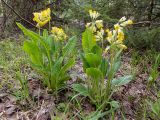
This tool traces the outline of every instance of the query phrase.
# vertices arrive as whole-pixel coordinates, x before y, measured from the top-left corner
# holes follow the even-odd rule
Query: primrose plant
[[[23,32],[27,37],[27,41],[24,41],[23,48],[25,52],[29,55],[31,62],[32,67],[36,69],[39,74],[43,77],[43,83],[50,89],[51,89],[56,92],[57,91],[62,88],[64,88],[65,82],[70,79],[70,77],[67,72],[73,66],[75,62],[75,58],[74,54],[76,43],[76,37],[73,37],[69,39],[63,30],[63,29],[56,27],[52,27],[51,33],[44,29],[42,35],[32,31],[28,29],[27,29],[19,23],[17,23],[18,26]],[[43,26],[48,23],[50,24],[50,18],[51,20],[50,13],[50,9],[48,8],[48,9],[43,11],[39,13],[34,13],[34,18],[33,20],[37,22],[37,25],[36,25],[39,29]]]
[[[114,29],[112,30],[107,29],[105,30],[103,25],[103,21],[101,20],[97,20],[100,14],[96,11],[94,11],[90,10],[89,13],[92,20],[92,22],[86,24],[86,29],[84,33],[82,35],[82,42],[83,54],[82,52],[81,57],[83,64],[83,69],[87,76],[87,80],[85,81],[86,85],[79,84],[75,84],[73,85],[73,89],[78,92],[82,95],[87,96],[97,108],[102,110],[103,109],[108,105],[112,106],[118,106],[118,104],[115,100],[115,102],[111,101],[111,96],[118,86],[124,85],[128,83],[132,80],[132,76],[130,75],[124,76],[119,78],[115,78],[115,75],[117,71],[120,67],[121,61],[120,59],[122,50],[128,48],[123,44],[124,36],[123,28],[133,23],[132,20],[128,20],[124,17],[121,18],[118,23],[114,25]],[[108,42],[108,47],[107,45],[105,49],[104,43],[105,43]],[[116,105],[115,104],[111,103],[116,103]]]

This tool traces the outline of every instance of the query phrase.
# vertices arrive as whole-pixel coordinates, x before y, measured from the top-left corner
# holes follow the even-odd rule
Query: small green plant
[[[14,94],[17,98],[17,100],[27,99],[29,96],[28,82],[26,76],[24,76],[18,71],[16,74],[16,78],[14,78],[18,81],[19,81],[21,87],[19,91],[18,89]]]
[[[60,89],[65,86],[64,85],[65,81],[69,80],[70,78],[67,72],[72,66],[75,62],[75,60],[74,55],[73,55],[76,43],[76,37],[72,37],[71,40],[70,38],[66,44],[65,41],[62,41],[61,38],[56,37],[56,38],[49,34],[47,30],[44,30],[42,36],[25,28],[21,24],[17,23],[17,24],[19,27],[29,39],[25,41],[23,47],[24,51],[28,54],[31,60],[31,64],[43,77],[43,83],[49,87],[51,89],[56,91]]]
[[[75,62],[75,57],[74,57],[76,42],[76,37],[73,37],[68,40],[68,42],[66,41],[68,36],[64,33],[63,29],[55,27],[52,27],[51,34],[46,30],[43,30],[42,36],[40,33],[38,34],[30,30],[25,28],[24,26],[19,23],[17,23],[18,26],[28,38],[24,43],[23,48],[25,52],[29,55],[31,62],[32,67],[36,69],[40,74],[43,78],[43,83],[48,86],[48,88],[53,90],[57,92],[59,89],[64,88],[65,82],[70,79],[70,77],[67,72],[72,66]],[[40,27],[44,26],[51,19],[50,16],[50,8],[39,13],[34,13],[34,18],[33,20],[37,22],[37,26],[40,31]],[[50,30],[50,26],[49,24],[49,28]]]
[[[91,19],[92,17],[92,22],[86,25],[87,29],[85,31],[82,36],[82,42],[83,54],[82,52],[81,57],[83,64],[83,69],[87,76],[86,85],[76,84],[73,85],[73,89],[78,92],[82,95],[89,97],[89,98],[93,104],[95,104],[97,109],[104,109],[108,103],[111,107],[116,107],[112,104],[109,104],[113,101],[110,101],[112,95],[116,88],[122,85],[126,84],[131,81],[132,77],[131,75],[126,76],[118,78],[114,78],[116,73],[120,66],[121,61],[120,57],[122,50],[126,48],[126,47],[123,43],[124,38],[123,27],[124,27],[129,24],[133,24],[131,20],[126,21],[126,19],[124,16],[114,27],[116,28],[112,31],[111,32],[108,28],[106,31],[108,33],[107,40],[108,41],[110,45],[106,47],[105,51],[103,48],[104,46],[104,32],[103,27],[102,20],[96,20],[96,19],[99,15],[99,13],[91,10],[90,13]]]
[[[158,99],[154,102],[148,101],[147,102],[150,107],[150,109],[152,113],[150,115],[151,118],[155,120],[158,120],[160,117],[160,99]],[[153,114],[153,115],[152,116],[152,114]]]
[[[19,69],[23,66],[21,65],[26,66],[27,60],[27,58],[22,50],[21,50],[22,48],[20,44],[20,41],[19,40],[11,39],[7,39],[0,41],[0,57],[1,55],[0,60],[0,75],[2,78],[0,80],[0,89],[4,89],[2,88],[4,87],[11,90],[11,92],[14,87],[14,84],[12,84],[16,82],[12,80],[14,79],[12,78],[15,78],[15,72],[19,71]]]
[[[159,76],[160,74],[158,70],[160,63],[160,54],[156,57],[155,62],[152,68],[151,69],[150,75],[148,80],[149,82],[148,83],[148,87],[153,85]]]

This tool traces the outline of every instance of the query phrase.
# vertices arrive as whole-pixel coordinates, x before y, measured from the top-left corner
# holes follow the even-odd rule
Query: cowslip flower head
[[[107,35],[107,39],[109,43],[111,43],[113,38],[113,32],[108,29],[106,29]]]
[[[34,16],[33,21],[37,22],[37,23],[36,27],[40,28],[41,27],[48,23],[51,19],[51,15],[50,17],[51,12],[50,8],[47,9],[43,11],[39,12],[37,12],[33,13]]]
[[[116,31],[117,31],[121,28],[119,24],[115,24],[114,27]]]
[[[120,30],[118,31],[117,40],[118,42],[122,43],[124,39],[124,34],[122,30]]]
[[[98,29],[101,29],[103,26],[103,20],[96,20],[95,23]]]
[[[64,32],[65,31],[61,28],[56,27],[52,27],[52,28],[51,32],[55,40],[57,41],[61,40],[60,41],[66,40],[67,36]]]
[[[95,34],[96,41],[98,41],[103,40],[104,32],[104,30],[102,28],[99,32],[98,30],[96,36]]]
[[[126,21],[126,17],[125,16],[123,17],[119,20],[119,22],[123,22]]]
[[[97,11],[89,10],[89,14],[92,19],[95,19],[99,17],[100,15]]]

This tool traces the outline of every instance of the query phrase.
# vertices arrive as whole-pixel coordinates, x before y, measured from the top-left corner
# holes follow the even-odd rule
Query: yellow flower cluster
[[[65,40],[66,40],[67,36],[64,32],[62,28],[54,27],[53,26],[51,31],[53,36],[56,41],[62,40],[60,41]]]
[[[90,17],[93,19],[97,19],[100,15],[97,11],[89,10]]]
[[[106,48],[106,51],[110,49],[110,46],[114,46],[113,45],[118,47],[119,48],[124,49],[128,48],[123,44],[123,42],[125,38],[124,31],[123,33],[123,28],[134,23],[133,22],[132,20],[126,20],[126,17],[122,17],[117,24],[114,25],[114,29],[112,30],[107,29],[106,31],[107,35],[106,40],[107,38],[107,40],[110,44],[111,45]],[[86,28],[90,29],[95,35],[96,41],[101,41],[103,42],[104,37],[105,33],[103,27],[103,21],[101,20],[96,20],[100,15],[97,11],[89,10],[89,14],[92,20],[93,21],[86,24]]]
[[[103,25],[103,20],[96,20],[100,15],[97,11],[89,10],[89,14],[92,20],[93,21],[86,24],[86,28],[90,29],[93,33],[95,33],[96,42],[97,41],[102,41],[103,39],[104,34]]]
[[[37,23],[36,27],[40,28],[41,27],[48,23],[51,19],[51,15],[50,17],[51,12],[50,8],[47,9],[43,11],[39,12],[37,12],[33,13],[34,16],[33,21],[37,22]]]
[[[97,31],[95,37],[97,42],[98,41],[103,41],[104,34],[104,30],[103,29],[99,29],[101,30]]]
[[[95,31],[96,33],[97,29],[102,29],[103,27],[103,21],[101,20],[96,20],[100,15],[97,11],[89,10],[89,13],[92,20],[93,21],[86,24],[86,28],[87,28],[93,31],[94,33]]]
[[[124,35],[123,28],[134,23],[133,22],[132,20],[126,20],[126,18],[124,17],[122,17],[117,24],[114,25],[114,30],[110,31],[109,29],[106,30],[107,34],[107,38],[108,42],[112,45],[116,45],[118,47],[122,49],[126,49],[127,48],[123,43],[123,41],[125,37]],[[107,46],[106,50],[107,52],[108,48]]]
[[[51,12],[50,8],[47,9],[43,11],[39,12],[37,12],[33,13],[34,16],[33,21],[36,21],[37,23],[36,27],[40,28],[41,27],[48,23],[51,19],[51,15],[50,17]],[[61,40],[60,41],[68,39],[67,38],[67,36],[64,32],[62,28],[54,27],[53,26],[51,32],[55,40],[57,41]]]

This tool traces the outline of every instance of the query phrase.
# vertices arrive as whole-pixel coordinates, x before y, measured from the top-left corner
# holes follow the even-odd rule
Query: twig
[[[35,27],[36,27],[34,24],[24,18],[20,15],[9,5],[3,0],[1,1],[9,8],[20,18],[31,25]]]
[[[134,23],[133,25],[146,24],[156,25],[160,25],[160,23],[154,23],[151,21],[142,21],[140,22]]]
[[[146,24],[148,24],[152,22],[150,21],[142,21],[140,22],[134,23],[133,25]]]

